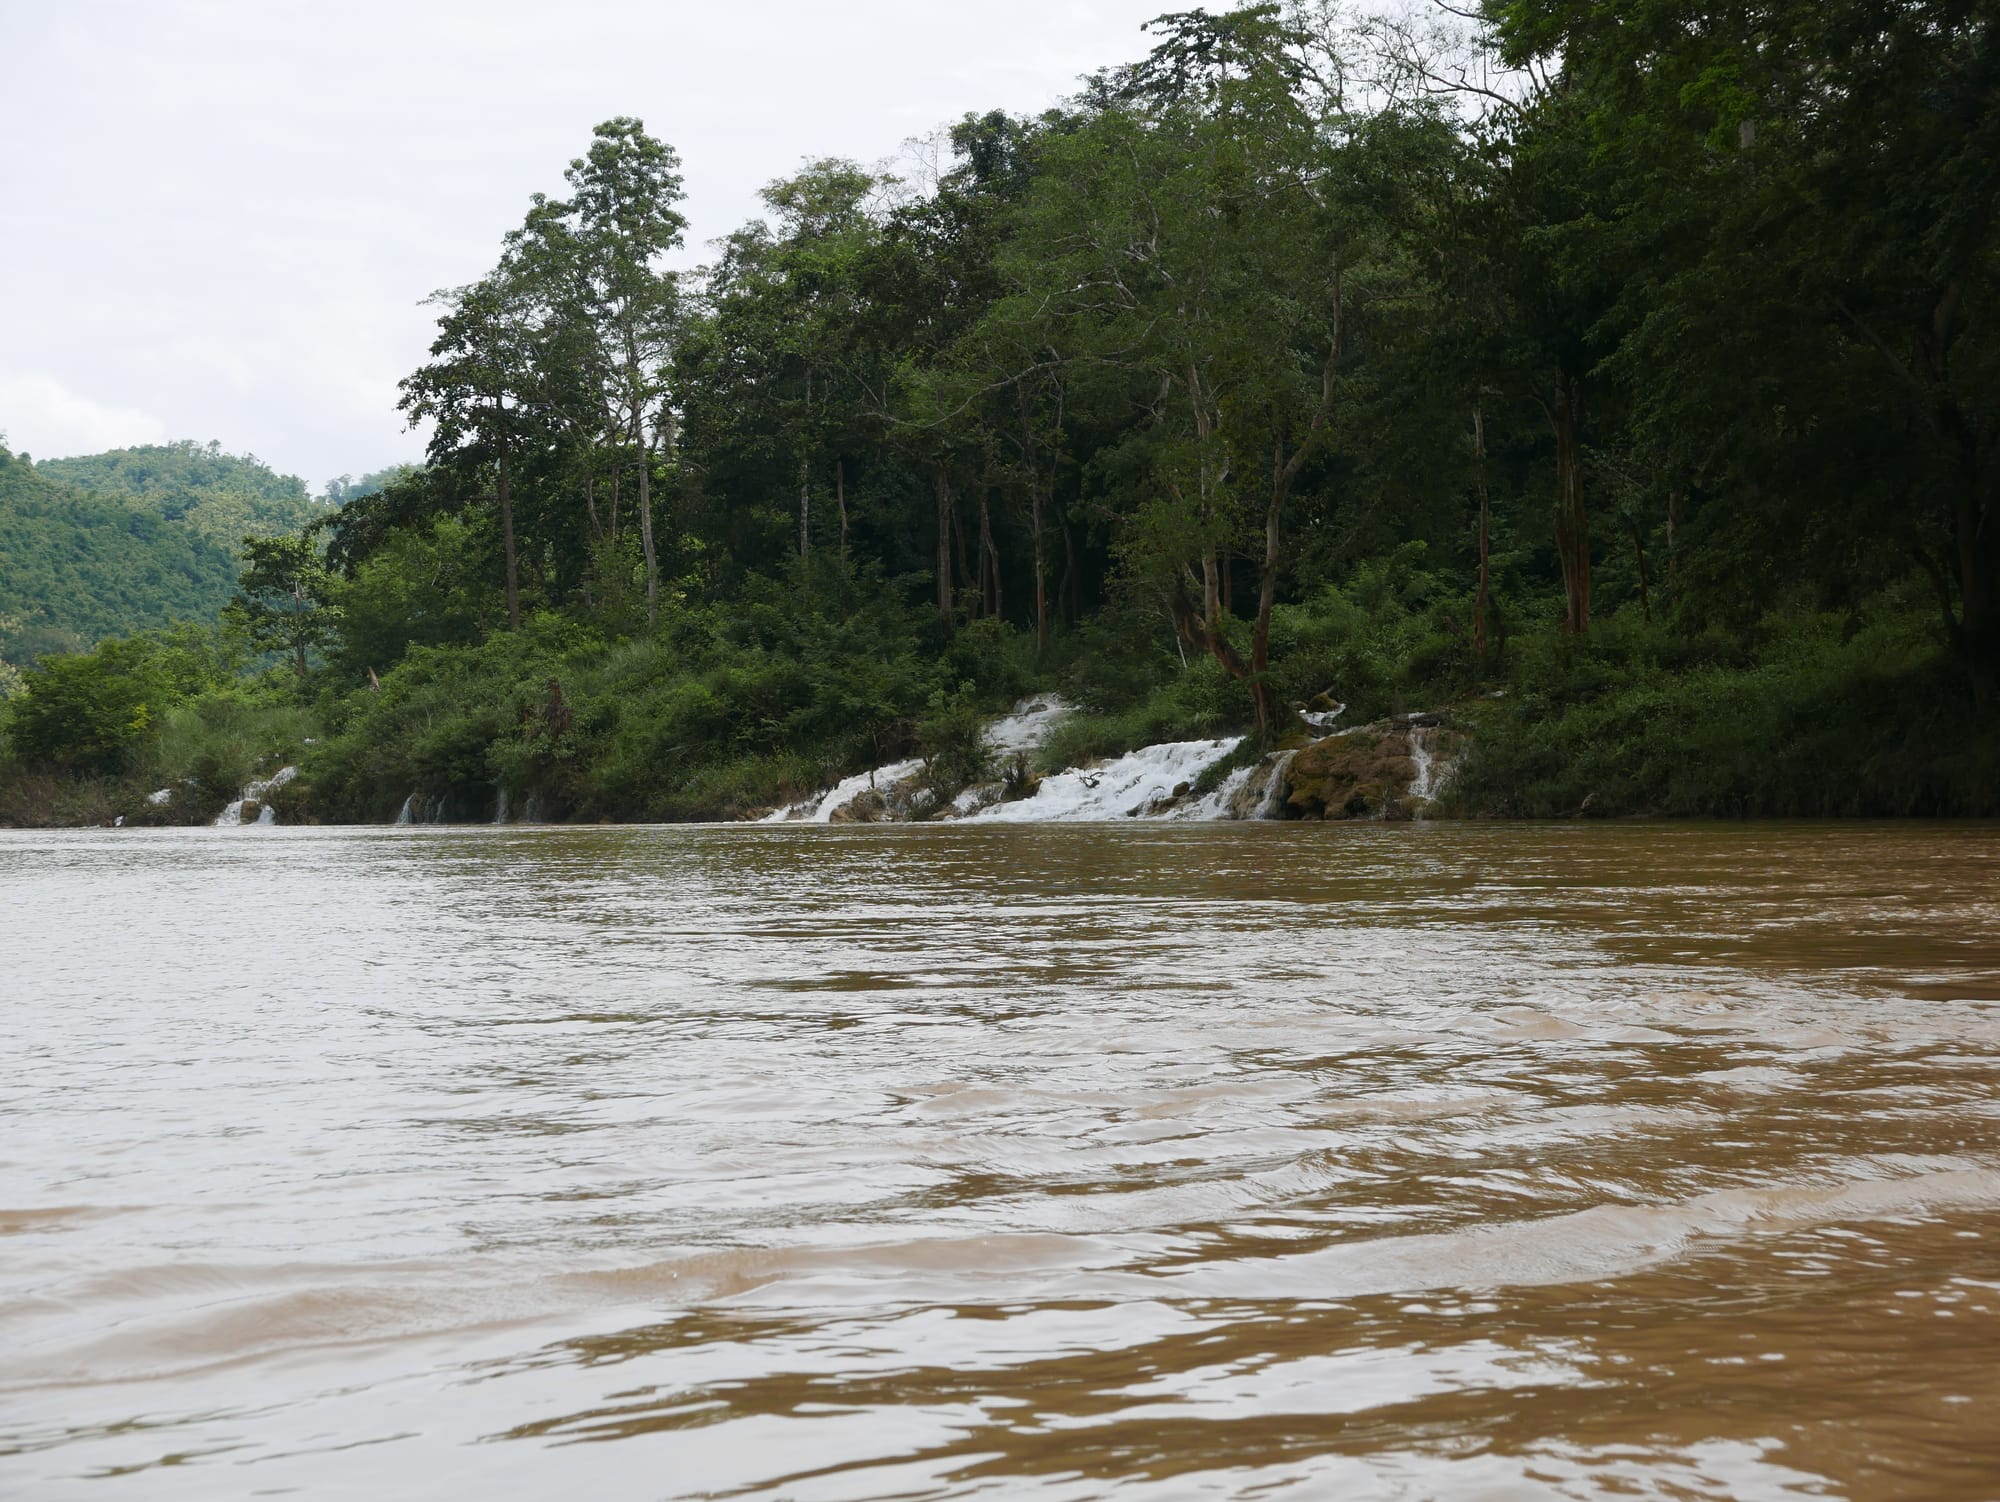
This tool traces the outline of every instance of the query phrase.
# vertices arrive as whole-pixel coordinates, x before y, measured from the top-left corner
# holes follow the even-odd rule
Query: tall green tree
[[[508,239],[510,273],[539,297],[545,350],[562,350],[594,390],[615,465],[631,462],[637,469],[638,508],[649,620],[658,614],[659,566],[652,497],[654,461],[674,457],[678,419],[668,379],[681,313],[678,276],[662,262],[680,244],[686,223],[677,206],[683,196],[678,155],[633,118],[621,117],[597,126],[588,154],[572,162],[564,175],[571,195],[559,200],[538,196],[521,229]]]
[[[317,539],[309,534],[285,537],[248,537],[243,542],[244,567],[237,594],[224,609],[225,618],[243,628],[256,650],[289,652],[296,676],[306,677],[309,653],[328,645],[338,629],[339,609],[331,602],[332,580]]]
[[[1735,530],[1737,547],[1799,560],[1801,543],[1820,550],[1810,568],[1824,576],[1861,536],[1892,541],[1934,585],[1945,636],[1983,697],[2000,696],[2000,338],[1990,315],[2000,290],[2000,14],[1978,0],[1829,0],[1715,7],[1669,0],[1620,7],[1614,20],[1595,4],[1493,0],[1486,8],[1505,60],[1562,79],[1575,104],[1596,172],[1611,174],[1619,218],[1599,223],[1589,243],[1625,256],[1635,273],[1601,326],[1619,339],[1608,365],[1636,404],[1636,433],[1651,464],[1708,498],[1711,530]]]

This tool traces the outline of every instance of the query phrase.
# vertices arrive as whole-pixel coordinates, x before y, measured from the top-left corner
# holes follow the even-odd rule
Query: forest
[[[680,159],[636,118],[612,118],[498,241],[486,275],[436,296],[436,342],[400,386],[403,412],[430,437],[426,460],[305,513],[220,505],[170,517],[191,557],[179,624],[128,615],[89,651],[28,654],[0,706],[0,823],[205,820],[250,777],[295,762],[286,820],[387,821],[415,793],[456,819],[487,820],[503,795],[577,821],[744,818],[894,756],[922,755],[943,788],[984,775],[976,725],[1027,692],[1058,692],[1082,708],[1042,752],[1043,771],[1165,740],[1238,735],[1259,750],[1303,738],[1302,707],[1339,701],[1350,723],[1418,708],[1448,715],[1469,747],[1444,807],[1470,817],[1992,815],[2000,812],[2000,267],[2000,12],[1968,0],[1775,0],[1755,6],[1495,1],[1363,18],[1317,2],[1162,15],[1134,51],[1039,116],[970,112],[894,169],[818,159],[764,189],[766,212],[685,271]],[[146,450],[83,462],[1,461],[0,554],[17,577],[23,479],[144,499]],[[219,547],[243,536],[225,609],[202,597]],[[50,596],[112,598],[65,562],[42,565]],[[108,621],[77,606],[71,630],[96,641]]]

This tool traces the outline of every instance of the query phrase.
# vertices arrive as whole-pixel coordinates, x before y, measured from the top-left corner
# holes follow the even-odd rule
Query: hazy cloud
[[[315,483],[417,454],[394,409],[395,380],[422,359],[431,329],[421,298],[480,275],[535,190],[555,191],[598,120],[635,113],[682,153],[694,256],[757,211],[757,188],[814,155],[876,160],[965,111],[1041,109],[1069,90],[1080,73],[1142,53],[1140,25],[1164,0],[1018,0],[1000,10],[904,0],[747,0],[735,5],[669,0],[406,0],[72,0],[60,6],[0,2],[0,55],[8,58],[8,86],[0,92],[0,367],[16,372],[0,390],[0,429],[38,456],[183,435],[256,452]]]
[[[0,434],[5,436],[10,448],[42,458],[95,451],[122,445],[157,442],[169,437],[167,423],[148,411],[103,405],[76,393],[53,376],[28,372],[0,371]]]

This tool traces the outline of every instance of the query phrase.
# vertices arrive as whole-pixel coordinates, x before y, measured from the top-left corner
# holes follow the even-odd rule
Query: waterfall
[[[1197,779],[1202,771],[1228,754],[1239,742],[1234,739],[1155,744],[1089,768],[1076,768],[1046,776],[1033,796],[980,809],[970,819],[1015,822],[1101,821],[1129,818],[1173,818],[1186,806],[1176,802],[1175,790]]]
[[[1434,759],[1428,741],[1429,727],[1420,727],[1413,723],[1409,731],[1410,754],[1415,770],[1409,790],[1409,797],[1413,804],[1429,802],[1434,793],[1433,777]]]
[[[394,822],[398,826],[412,825],[439,824],[444,822],[445,800],[442,795],[427,795],[419,791],[413,791],[406,799]]]
[[[525,799],[521,822],[529,824],[540,824],[546,822],[544,802],[539,791],[531,790]]]
[[[270,826],[276,823],[274,810],[265,802],[270,793],[286,785],[298,775],[298,768],[289,766],[281,769],[267,779],[246,784],[236,800],[232,801],[214,821],[214,828],[233,828],[242,826],[244,807],[253,802],[263,805],[254,821],[256,825]]]
[[[1282,818],[1288,789],[1287,774],[1299,751],[1293,750],[1280,753],[1272,764],[1263,800],[1256,815],[1258,820],[1276,820]]]
[[[1173,813],[1173,819],[1189,822],[1238,820],[1245,817],[1239,806],[1250,791],[1253,783],[1262,769],[1261,764],[1236,769],[1214,790],[1198,800],[1185,804]]]
[[[873,789],[889,789],[922,770],[923,762],[919,759],[909,759],[845,778],[828,791],[775,811],[758,821],[764,823],[801,822],[832,823],[834,814],[863,793]]]
[[[504,784],[499,787],[496,811],[493,821],[494,825],[506,825],[509,821],[509,790]]]
[[[1041,748],[1056,727],[1074,712],[1071,706],[1056,696],[1040,696],[1020,702],[1015,709],[986,728],[983,738],[987,748],[1000,758],[1016,753],[1032,752]]]

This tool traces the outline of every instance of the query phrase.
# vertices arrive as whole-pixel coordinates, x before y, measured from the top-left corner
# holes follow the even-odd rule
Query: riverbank
[[[1754,636],[1698,635],[1624,615],[1600,622],[1588,640],[1523,634],[1481,660],[1414,611],[1343,612],[1335,598],[1279,612],[1285,651],[1270,675],[1280,713],[1271,734],[1256,735],[1247,692],[1207,657],[1182,661],[1141,640],[1083,631],[1038,654],[1031,639],[989,621],[936,640],[870,595],[839,603],[830,593],[787,608],[814,623],[775,645],[729,636],[754,619],[738,611],[690,615],[646,638],[612,641],[545,615],[470,647],[416,648],[372,685],[347,689],[335,668],[248,676],[201,656],[195,630],[105,645],[0,706],[0,824],[25,827],[210,824],[253,784],[295,767],[297,777],[254,798],[289,824],[744,822],[805,805],[859,819],[1040,816],[1215,818],[1623,818],[1993,817],[2000,814],[2000,710],[1979,704],[1919,611],[1892,600],[1858,621],[1836,612],[1773,615]],[[1034,734],[1004,722],[1036,701],[1064,707]],[[1417,790],[1420,757],[1449,761],[1451,774]]]

